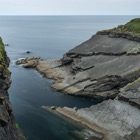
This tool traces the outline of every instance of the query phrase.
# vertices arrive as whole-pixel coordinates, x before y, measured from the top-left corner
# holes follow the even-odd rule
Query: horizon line
[[[23,15],[24,14],[18,15],[14,14],[8,15],[10,14],[6,14],[4,15],[0,15],[1,16],[140,16],[140,15],[133,15],[129,14],[131,15],[126,14],[128,15],[123,14],[125,15],[121,15],[113,14],[115,15],[107,14],[103,15],[101,14],[97,15],[99,14],[95,15],[97,14],[93,15],[88,14],[90,15],[69,15],[71,14],[65,15],[60,15],[62,14],[57,15],[53,14],[51,15],[47,14],[49,15],[45,14],[47,15],[40,14],[38,15],[32,14],[34,15],[29,14],[25,15],[27,14]]]

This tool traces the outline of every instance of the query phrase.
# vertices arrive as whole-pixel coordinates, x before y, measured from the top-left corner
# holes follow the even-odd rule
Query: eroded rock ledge
[[[25,140],[25,138],[18,126],[12,113],[12,108],[10,102],[9,103],[8,91],[7,91],[10,86],[11,82],[11,74],[9,70],[8,69],[10,59],[8,58],[4,48],[4,43],[3,45],[2,41],[0,37],[0,140]]]
[[[98,35],[107,35],[112,38],[126,38],[126,39],[138,42],[140,42],[140,30],[139,26],[140,20],[139,18],[138,18],[131,20],[131,21],[124,25],[120,25],[116,28],[110,29],[109,30],[105,30],[97,32]]]
[[[65,54],[61,59],[49,61],[44,61],[37,58],[26,59],[26,60],[30,59],[22,66],[30,67],[31,62],[34,62],[33,66],[41,73],[46,77],[54,79],[52,86],[54,88],[65,93],[74,95],[75,96],[82,96],[105,100],[104,102],[95,106],[91,106],[90,108],[85,108],[77,110],[72,110],[68,108],[60,108],[56,110],[64,115],[73,119],[67,112],[70,111],[77,116],[82,118],[82,122],[87,122],[95,128],[94,126],[97,126],[103,130],[104,139],[111,140],[129,140],[131,139],[136,140],[140,140],[140,119],[140,78],[140,45],[139,41],[140,33],[140,19],[135,19],[126,24],[113,29],[99,32],[88,40],[72,49]],[[99,129],[96,131],[100,131]]]

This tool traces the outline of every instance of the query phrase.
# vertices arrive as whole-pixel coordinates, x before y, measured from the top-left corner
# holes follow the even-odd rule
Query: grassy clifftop
[[[10,76],[10,73],[8,69],[9,61],[10,61],[8,57],[7,56],[4,46],[4,45],[1,38],[0,39],[0,77],[3,78],[5,74],[6,75]]]
[[[131,21],[124,25],[120,26],[114,30],[117,32],[119,32],[119,31],[124,33],[129,34],[136,36],[139,36],[140,38],[140,18],[132,20]]]
[[[0,39],[0,72],[2,76],[2,72],[5,65],[4,58],[3,60],[4,56],[3,58],[4,54],[4,45],[1,38]]]
[[[0,61],[2,64],[3,59],[2,61],[3,57],[4,49],[4,45],[1,38],[0,39]]]
[[[107,30],[105,30],[97,32],[97,34],[106,34],[111,36],[109,37],[124,37],[124,39],[126,34],[127,38],[129,35],[129,38],[128,39],[132,37],[140,38],[140,18],[135,18],[137,19],[134,19],[124,25],[121,25],[115,28]]]

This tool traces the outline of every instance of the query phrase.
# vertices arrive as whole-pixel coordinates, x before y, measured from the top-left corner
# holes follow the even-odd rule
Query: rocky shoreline
[[[140,30],[138,25],[140,25],[140,19],[135,19],[124,25],[119,26],[113,29],[99,32],[95,35],[93,35],[90,39],[67,52],[61,59],[48,61],[41,60],[40,58],[28,58],[21,60],[17,61],[17,64],[22,64],[23,67],[28,68],[34,68],[46,77],[54,80],[52,87],[64,93],[70,94],[76,96],[81,96],[104,100],[103,102],[97,105],[92,106],[89,108],[84,108],[76,110],[64,107],[55,109],[60,113],[77,121],[80,121],[79,116],[83,120],[80,122],[86,123],[86,125],[90,127],[93,126],[92,129],[98,131],[104,135],[103,139],[112,140],[129,140],[131,139],[136,140],[140,140],[140,72],[140,45],[139,41]],[[101,128],[97,130],[96,128]]]
[[[72,108],[64,107],[64,108],[52,106],[42,106],[42,108],[46,110],[52,112],[50,113],[55,113],[55,114],[60,116],[60,115],[62,116],[63,114],[63,116],[75,121],[79,123],[77,124],[82,124],[82,127],[89,128],[89,131],[94,132],[93,136],[91,132],[91,134],[88,134],[88,136],[87,140],[102,140],[103,136],[103,133],[107,133],[107,131],[101,128],[94,124],[90,124],[92,123],[86,119],[85,119],[82,117],[77,115],[76,112],[76,108]],[[82,132],[81,133],[82,135]]]
[[[12,108],[10,102],[9,103],[9,98],[8,91],[7,91],[10,86],[11,82],[11,74],[9,70],[8,71],[9,62],[10,62],[9,58],[8,58],[4,48],[4,45],[1,38],[0,39],[0,140],[24,140],[26,139],[22,132],[21,131],[16,121],[15,120],[14,116],[12,112]]]

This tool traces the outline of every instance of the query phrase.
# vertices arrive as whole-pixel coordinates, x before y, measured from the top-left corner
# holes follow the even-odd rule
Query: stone
[[[35,68],[37,65],[39,60],[41,60],[41,58],[39,57],[33,57],[29,58],[21,59],[16,61],[16,65],[21,65],[25,68]]]
[[[10,117],[7,111],[6,112],[4,106],[1,105],[0,108],[0,124],[3,126],[7,125],[9,122]]]
[[[57,108],[54,106],[49,107],[53,110],[55,110]]]
[[[137,129],[140,125],[140,121],[138,116],[140,115],[140,110],[134,107],[133,107],[127,103],[115,100],[107,100],[109,101],[104,101],[104,102],[95,106],[88,108],[79,109],[77,112],[78,115],[94,123],[95,124],[96,124],[102,128],[103,128],[109,131],[110,133],[109,135],[111,135],[111,133],[115,133],[118,135],[120,135],[122,137],[132,134],[135,130],[136,127]],[[114,138],[110,139],[112,140]],[[116,140],[115,137],[114,140]]]
[[[8,44],[4,44],[4,46],[11,46]]]
[[[27,55],[28,54],[32,53],[30,51],[26,51]]]

